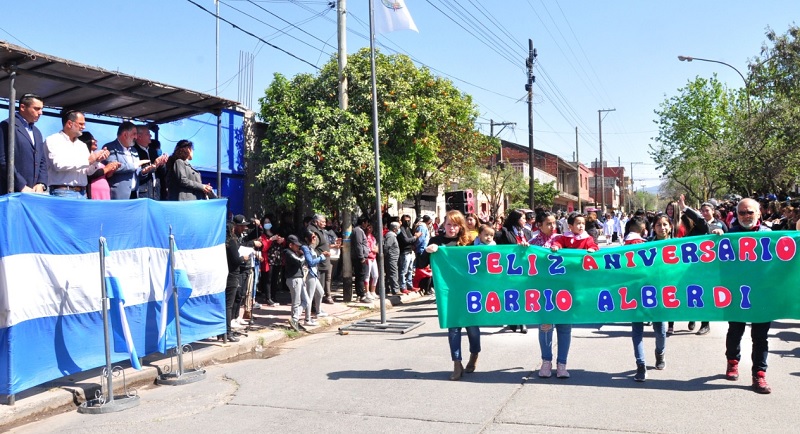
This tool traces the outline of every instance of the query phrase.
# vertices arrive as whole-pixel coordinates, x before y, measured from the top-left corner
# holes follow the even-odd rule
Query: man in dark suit
[[[131,199],[140,198],[148,198],[156,200],[161,200],[160,189],[160,180],[165,176],[166,172],[165,164],[167,160],[167,155],[158,156],[151,152],[150,145],[152,141],[150,134],[150,128],[146,125],[136,125],[137,132],[133,148],[138,155],[139,161],[149,160],[149,163],[144,165],[144,169],[147,169],[151,165],[156,165],[155,169],[144,170],[137,180],[137,188],[131,192]]]
[[[34,125],[42,114],[43,104],[42,98],[34,94],[24,94],[19,101],[19,109],[15,115],[15,127],[13,132],[9,130],[9,121],[5,120],[0,125],[0,194],[6,194],[9,190],[7,183],[7,158],[10,141],[10,134],[14,134],[15,142],[14,163],[15,179],[14,192],[31,192],[42,193],[46,190],[48,181],[47,164],[47,155],[42,135],[39,129]]]

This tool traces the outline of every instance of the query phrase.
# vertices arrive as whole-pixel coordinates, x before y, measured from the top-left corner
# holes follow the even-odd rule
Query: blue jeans
[[[411,290],[413,286],[414,262],[415,255],[412,251],[407,253],[401,253],[400,258],[400,264],[399,275],[400,285],[401,289],[406,289]]]
[[[571,340],[571,334],[572,326],[567,324],[558,324],[552,326],[552,328],[546,332],[541,330],[541,325],[539,331],[539,343],[542,355],[542,360],[552,362],[553,356],[552,352],[553,332],[554,327],[556,331],[558,340],[558,346],[557,363],[566,364]]]
[[[75,191],[63,188],[59,189],[50,189],[50,195],[57,197],[69,198],[74,199],[86,199],[85,191]]]
[[[632,325],[632,340],[634,349],[634,353],[637,365],[646,365],[645,359],[643,339],[644,325],[642,322],[634,322]],[[656,340],[656,353],[661,354],[665,352],[666,336],[666,327],[664,322],[653,322],[652,324]]]
[[[448,337],[452,361],[461,361],[462,359],[461,346],[462,328],[448,328]],[[480,329],[476,326],[465,327],[469,343],[470,353],[478,354],[481,350],[480,339]]]

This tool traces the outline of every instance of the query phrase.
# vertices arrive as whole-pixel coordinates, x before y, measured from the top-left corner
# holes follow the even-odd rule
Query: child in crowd
[[[539,328],[539,342],[543,360],[538,375],[543,378],[551,377],[553,355],[552,350],[553,327],[557,330],[558,342],[558,348],[556,378],[565,379],[570,377],[569,373],[566,368],[568,354],[570,346],[572,325],[567,324],[542,324]],[[593,237],[586,232],[586,217],[582,214],[574,212],[569,215],[567,220],[569,231],[553,240],[550,247],[554,252],[562,248],[584,249],[591,253],[599,249]],[[554,230],[555,222],[554,216],[552,224]],[[545,224],[551,220],[547,218]]]
[[[632,325],[632,339],[637,369],[633,379],[638,382],[644,382],[646,379],[647,368],[644,353],[643,335],[644,331],[644,322],[634,322]],[[662,371],[665,367],[666,324],[662,322],[653,322],[652,324],[656,340],[655,357],[656,361],[655,368]],[[670,217],[666,214],[659,214],[655,219],[652,226],[653,236],[649,241],[658,241],[672,238],[673,230],[673,226]],[[638,218],[635,218],[630,221],[632,222]]]
[[[529,241],[529,245],[539,246],[547,248],[550,248],[554,240],[555,240],[561,236],[557,230],[558,223],[555,214],[548,211],[538,212],[535,218],[536,232],[534,232],[532,237]]]
[[[624,245],[640,244],[645,242],[645,239],[647,232],[645,221],[640,217],[635,217],[630,220],[626,226],[626,232],[624,236]]]
[[[479,234],[474,240],[473,245],[496,245],[496,242],[494,240],[495,231],[493,227],[487,224],[484,224],[479,227]]]

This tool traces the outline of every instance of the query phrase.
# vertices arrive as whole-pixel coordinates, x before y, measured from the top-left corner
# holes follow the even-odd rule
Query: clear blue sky
[[[530,37],[539,53],[535,74],[535,147],[571,159],[575,148],[575,126],[579,128],[580,160],[586,164],[598,157],[598,109],[616,109],[603,120],[604,158],[613,166],[619,160],[630,169],[630,162],[646,162],[633,168],[637,184],[656,185],[658,174],[647,152],[656,130],[654,111],[662,101],[696,76],[710,77],[715,71],[723,82],[734,88],[744,86],[737,73],[719,64],[678,62],[678,54],[722,60],[746,73],[747,61],[759,53],[768,25],[781,34],[798,19],[800,4],[797,0],[754,1],[594,1],[506,0],[501,1],[405,0],[420,32],[402,31],[378,37],[384,52],[402,51],[440,74],[450,77],[461,90],[472,95],[481,113],[482,131],[489,133],[489,118],[497,122],[517,122],[516,128],[503,130],[501,138],[528,145],[524,62]],[[13,3],[0,23],[0,39],[53,55],[211,94],[215,92],[215,18],[186,0],[87,0],[76,2],[39,0]],[[326,1],[268,1],[222,0],[220,16],[303,59],[306,63],[268,46],[225,23],[220,24],[220,96],[248,103],[249,97],[239,99],[238,79],[240,50],[255,54],[252,102],[256,103],[276,71],[288,76],[316,70],[309,63],[320,66],[328,61],[336,46],[336,14]],[[366,0],[348,1],[348,53],[368,46],[368,9]],[[213,12],[213,0],[193,0]],[[478,39],[491,39],[491,48]]]

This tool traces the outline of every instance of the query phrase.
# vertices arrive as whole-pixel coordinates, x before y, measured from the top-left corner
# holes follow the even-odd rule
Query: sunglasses
[[[737,211],[737,214],[743,216],[748,215],[746,216],[751,216],[755,214],[755,211],[750,210],[748,211]]]

